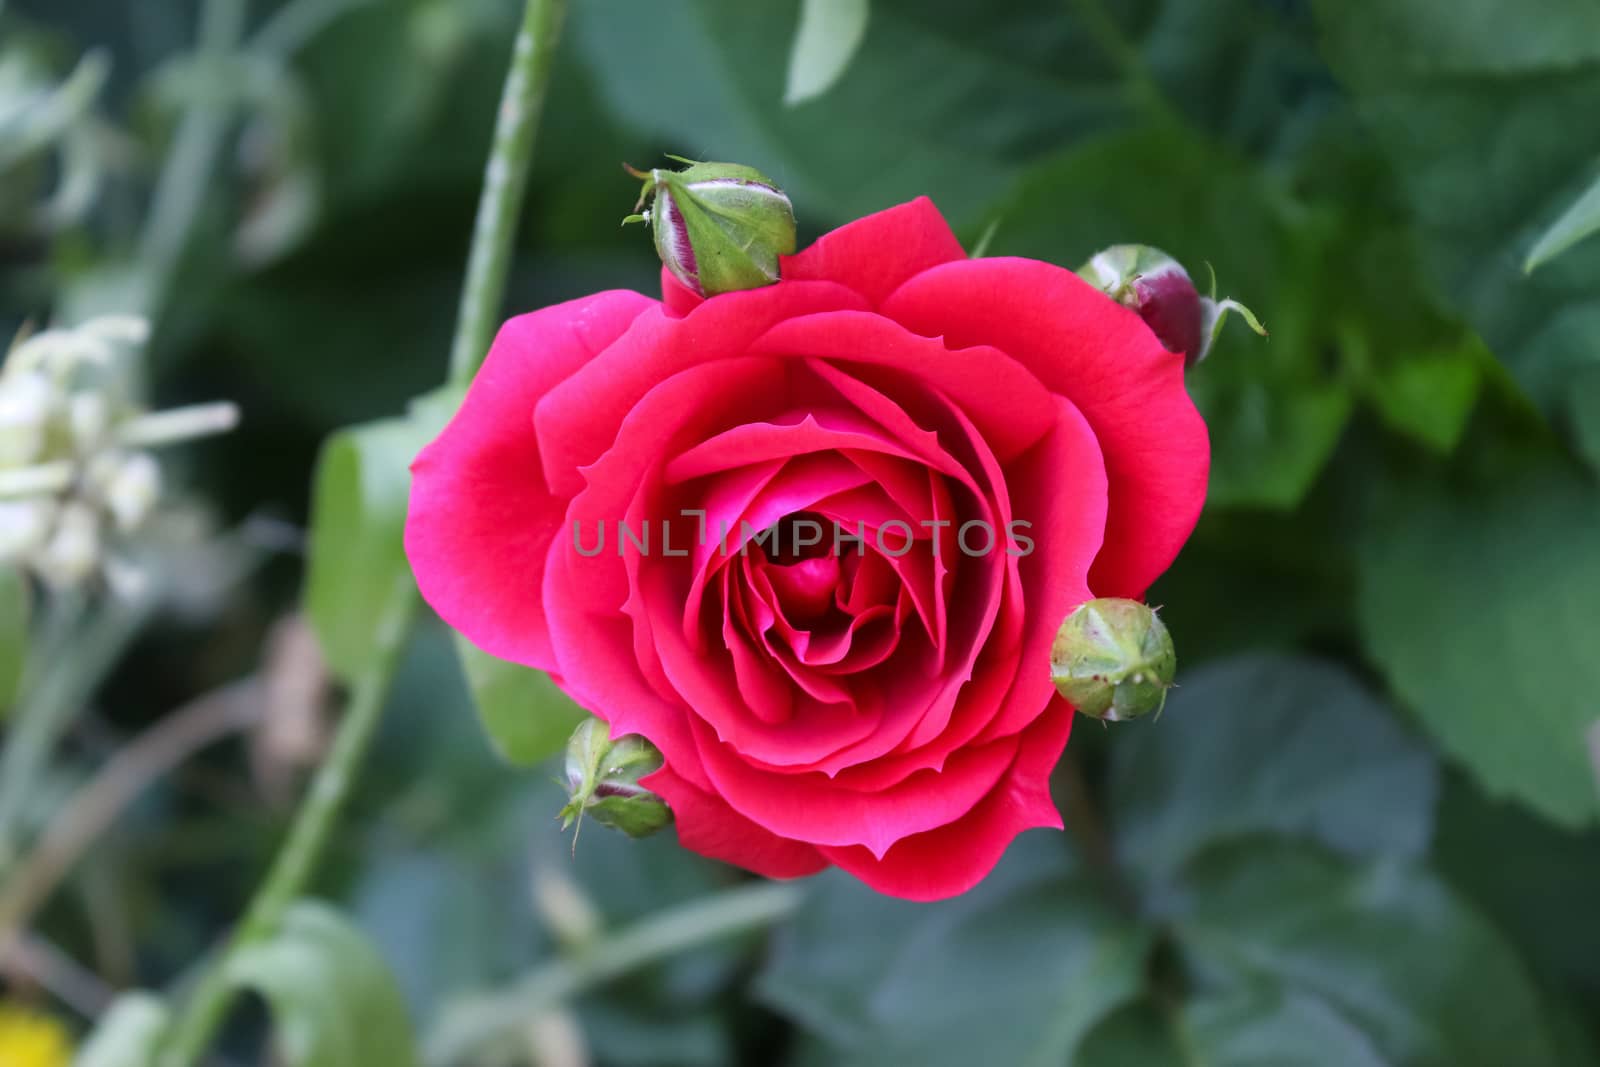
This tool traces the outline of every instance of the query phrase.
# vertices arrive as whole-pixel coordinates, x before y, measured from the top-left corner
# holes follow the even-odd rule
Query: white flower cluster
[[[141,410],[130,394],[128,360],[146,341],[149,327],[143,319],[107,315],[72,329],[45,330],[14,345],[0,371],[0,566],[24,566],[54,590],[77,587],[102,573],[114,589],[138,581],[137,569],[116,553],[117,541],[136,531],[152,513],[161,495],[161,470],[150,449],[228,430],[238,421],[232,404],[216,403],[152,413]]]

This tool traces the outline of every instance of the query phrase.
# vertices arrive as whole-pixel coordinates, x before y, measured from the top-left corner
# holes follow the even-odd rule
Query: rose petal
[[[869,383],[892,383],[883,391],[894,393],[893,384],[910,381],[923,391],[938,393],[957,406],[979,428],[986,443],[1003,464],[1046,434],[1053,422],[1052,397],[1032,371],[1000,351],[980,345],[951,349],[939,340],[921,336],[874,312],[846,310],[798,316],[779,323],[750,343],[750,354],[801,355],[834,364]]]
[[[681,318],[700,305],[705,298],[682,284],[664,265],[660,272],[662,296],[662,305],[670,317]]]
[[[822,282],[802,282],[722,294],[705,301],[682,318],[673,318],[660,308],[639,316],[616,342],[543,397],[534,413],[544,471],[552,491],[575,495],[584,483],[579,472],[610,450],[621,424],[646,394],[687,369],[743,355],[752,340],[776,323],[792,316],[861,306],[861,298],[843,286]],[[782,395],[787,383],[781,372],[772,379],[765,395]],[[691,402],[698,410],[706,407],[704,400]]]
[[[781,274],[784,281],[827,280],[851,287],[874,307],[909,278],[938,264],[966,258],[966,253],[931,200],[921,196],[913,201],[858,219],[826,234],[800,253],[781,259]]]
[[[1168,352],[1138,317],[1066,269],[1027,259],[990,258],[940,265],[911,279],[884,302],[884,312],[913,330],[955,346],[990,345],[1021,361],[1049,388],[1073,401],[1099,438],[1109,477],[1109,509],[1105,545],[1090,574],[1096,595],[1138,597],[1168,567],[1194,527],[1204,501],[1209,465],[1208,431],[1184,388],[1182,356]]]
[[[540,594],[547,551],[562,526],[563,501],[547,489],[532,419],[535,405],[550,389],[603,351],[656,302],[634,292],[612,290],[511,319],[502,327],[458,412],[443,432],[415,459],[404,545],[423,596],[445,621],[491,655],[549,670],[556,666]]]
[[[804,876],[818,872],[828,865],[814,847],[772,834],[739,815],[717,796],[696,787],[667,767],[641,779],[642,784],[662,797],[674,813],[677,833],[682,846],[702,855],[741,867],[768,878],[784,879]]]
[[[1035,827],[1061,828],[1064,824],[1049,795],[1049,777],[1066,744],[1073,718],[1071,708],[1058,699],[1021,738],[1017,756],[997,786],[963,818],[933,830],[901,839],[880,857],[865,847],[823,847],[819,850],[827,859],[880,892],[908,900],[931,901],[955,896],[973,887],[991,871],[1017,834]]]
[[[717,740],[707,727],[697,722],[690,724],[699,744],[700,762],[716,791],[739,813],[778,835],[821,845],[860,845],[879,856],[901,838],[958,820],[986,795],[1014,760],[1015,738],[989,745],[969,747],[949,758],[942,772],[924,772],[910,776],[893,788],[866,793],[843,789],[820,773],[774,774],[752,766],[741,753]]]

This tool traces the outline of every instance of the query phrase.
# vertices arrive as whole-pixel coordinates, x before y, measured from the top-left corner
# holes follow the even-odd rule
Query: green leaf
[[[730,160],[754,166],[783,183],[806,223],[841,222],[926,193],[958,227],[974,225],[1026,166],[1092,135],[1128,123],[1144,105],[1098,31],[1060,0],[1018,0],[995,6],[956,0],[871,0],[871,25],[845,77],[809,106],[793,108],[782,103],[799,3],[751,3],[746,0],[689,0],[653,6],[647,19],[633,0],[589,0],[572,8],[574,38],[612,111],[663,147],[691,157]],[[1268,11],[1256,0],[1162,0],[1113,6],[1119,28],[1170,98],[1196,125],[1240,141],[1278,140],[1290,119],[1327,96],[1323,71],[1302,20]]]
[[[506,761],[517,766],[534,766],[560,751],[586,713],[556,686],[545,672],[500,660],[472,646],[465,638],[456,637],[463,670],[483,727],[497,753]]]
[[[1482,344],[1474,340],[1470,348],[1424,352],[1408,360],[1387,365],[1375,373],[1368,384],[1371,398],[1384,422],[1442,455],[1454,450],[1466,428],[1481,382],[1481,367],[1477,356]]]
[[[1181,687],[1188,666],[1233,654],[1305,647],[1308,638],[1354,629],[1354,597],[1348,539],[1349,509],[1339,497],[1336,485],[1328,484],[1291,513],[1208,509],[1175,563],[1147,594],[1148,602],[1162,606],[1162,616],[1179,645]]]
[[[1569,384],[1569,395],[1572,437],[1575,448],[1595,469],[1600,469],[1600,362],[1574,375]]]
[[[494,114],[495,93],[514,28],[510,7],[476,0],[391,0],[384,3],[366,3],[334,22],[309,43],[297,63],[317,103],[318,147],[335,201],[358,201],[386,182],[400,181],[434,187],[466,168],[480,169]]]
[[[1438,774],[1429,752],[1402,731],[1381,703],[1341,668],[1317,660],[1287,656],[1247,656],[1181,674],[1161,717],[1119,728],[1110,771],[1108,808],[1117,829],[1118,858],[1132,869],[1155,878],[1167,878],[1194,855],[1215,842],[1261,832],[1307,835],[1348,854],[1419,856],[1429,847]]]
[[[1086,1037],[1071,1067],[1198,1067],[1179,1045],[1173,1032],[1172,1006],[1157,1003],[1152,997],[1128,1005],[1111,1014]]]
[[[272,1009],[278,1042],[288,1067],[415,1067],[419,1062],[404,1002],[384,961],[364,936],[328,905],[306,901],[293,905],[273,939],[244,949],[230,963],[229,978],[239,986],[253,989],[266,998]]]
[[[1386,1067],[1391,1062],[1379,1053],[1368,1036],[1326,1001],[1303,992],[1270,987],[1254,989],[1242,988],[1229,994],[1204,996],[1186,1006],[1181,1017],[1186,1046],[1196,1053],[1199,1063],[1246,1067]]]
[[[130,992],[118,996],[104,1012],[94,1029],[73,1058],[73,1067],[156,1067],[158,1053],[170,1022],[170,1009],[161,998],[145,992]]]
[[[1539,266],[1553,259],[1582,240],[1600,231],[1600,179],[1597,179],[1584,193],[1539,239],[1524,264],[1524,270],[1530,273]]]
[[[1600,924],[1593,922],[1594,902],[1600,899],[1600,828],[1574,832],[1544,821],[1517,804],[1491,801],[1464,780],[1450,779],[1441,799],[1432,863],[1457,888],[1513,938],[1540,977],[1595,1002],[1600,1002]]]
[[[1189,903],[1175,919],[1177,943],[1191,969],[1211,988],[1265,988],[1283,999],[1254,1035],[1239,1030],[1239,1007],[1204,1006],[1194,1020],[1215,1044],[1237,1047],[1240,1041],[1284,1049],[1286,1015],[1350,1052],[1360,1047],[1350,1027],[1367,1036],[1375,1062],[1460,1067],[1555,1067],[1560,1062],[1538,992],[1511,948],[1494,929],[1437,879],[1395,861],[1359,867],[1302,843],[1257,841],[1211,850],[1186,872],[1184,899]],[[1270,1057],[1264,1063],[1325,1061]],[[1361,1058],[1325,1062],[1362,1063]]]
[[[673,152],[752,165],[779,180],[811,225],[865,214],[926,193],[958,223],[973,219],[1002,191],[1024,161],[1089,130],[1104,127],[1128,111],[1112,66],[1055,0],[1027,0],[1001,8],[910,0],[873,0],[871,23],[846,77],[810,107],[787,107],[784,98],[798,5],[734,0],[687,0],[654,6],[646,19],[632,0],[590,0],[572,8],[573,36],[612,111]],[[1066,54],[1075,57],[1070,69],[1059,62]]]
[[[426,440],[425,430],[411,419],[395,418],[340,430],[326,442],[319,457],[314,481],[305,608],[333,673],[347,681],[361,672],[375,651],[380,610],[401,577],[409,572],[402,542],[409,489],[409,463]]]
[[[1600,717],[1600,619],[1595,606],[1600,570],[1600,490],[1572,470],[1520,467],[1498,471],[1490,484],[1467,486],[1458,496],[1434,480],[1402,487],[1365,526],[1360,552],[1359,615],[1367,649],[1445,751],[1472,771],[1490,794],[1514,796],[1549,817],[1575,826],[1600,814],[1600,785],[1586,739]]]
[[[1331,456],[1352,410],[1351,398],[1346,388],[1336,383],[1288,383],[1248,378],[1250,371],[1241,369],[1199,376],[1191,390],[1213,435],[1213,484],[1207,501],[1217,507],[1264,507],[1287,509],[1297,506]]]
[[[1033,877],[1019,879],[1011,872],[957,900],[922,906],[884,899],[841,875],[817,878],[801,912],[782,936],[774,957],[757,982],[761,997],[833,1046],[833,1067],[912,1063],[925,1067],[965,1067],[985,1063],[1040,1067],[1068,1062],[1086,1033],[1104,1016],[1138,995],[1151,936],[1112,909],[1096,886],[1082,880],[1045,875],[1041,866]]]
[[[1529,276],[1523,264],[1552,250],[1542,238],[1576,236],[1582,227],[1564,224],[1592,217],[1596,161],[1600,161],[1600,125],[1573,118],[1600,112],[1600,8],[1587,0],[1539,0],[1512,8],[1496,0],[1317,0],[1315,7],[1330,61],[1385,150],[1427,242],[1429,263],[1445,290],[1533,399],[1550,414],[1563,416],[1572,409],[1567,383],[1576,370],[1600,363],[1600,244],[1576,244]]]
[[[30,612],[30,596],[26,579],[15,569],[0,567],[0,720],[4,719],[18,695],[28,651],[28,628]]]
[[[807,101],[824,93],[842,77],[865,36],[869,14],[869,0],[802,0],[799,25],[790,56],[784,102],[791,106]]]

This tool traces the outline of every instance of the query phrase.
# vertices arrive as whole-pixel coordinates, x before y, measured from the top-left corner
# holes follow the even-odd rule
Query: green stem
[[[469,382],[486,355],[500,315],[520,206],[525,192],[537,129],[547,93],[554,53],[565,11],[566,0],[528,0],[521,28],[515,42],[510,72],[504,86],[492,150],[486,169],[450,360],[450,380],[458,385]]]
[[[240,949],[271,937],[288,906],[304,892],[354,782],[379,721],[406,636],[420,604],[409,573],[401,579],[377,618],[378,648],[354,688],[331,749],[293,821],[283,847],[228,944],[201,973],[172,1028],[159,1062],[162,1067],[193,1067],[225,1020],[234,992],[228,969]],[[538,122],[549,81],[565,0],[530,0],[514,52],[489,161],[451,359],[451,381],[466,382],[481,361],[504,291],[511,246]]]
[[[418,601],[408,574],[397,581],[381,611],[373,657],[358,678],[331,747],[295,817],[287,839],[227,946],[200,976],[172,1030],[160,1062],[163,1067],[188,1067],[197,1062],[226,1016],[234,991],[229,973],[230,962],[241,949],[271,937],[286,910],[303,892],[329,839],[378,724]]]
[[[230,94],[213,85],[210,91],[199,91],[187,108],[158,182],[140,242],[139,261],[143,276],[138,311],[151,319],[157,318],[164,307],[202,203],[235,106]],[[220,77],[227,58],[236,50],[243,34],[246,0],[208,0],[203,11],[196,54],[201,68],[209,77]]]
[[[448,1067],[471,1060],[515,1035],[533,1019],[577,995],[637,969],[695,947],[779,922],[794,914],[801,900],[801,888],[788,883],[759,882],[717,892],[638,922],[572,956],[540,968],[506,990],[465,1001],[448,1011],[425,1045],[425,1061],[433,1067]]]

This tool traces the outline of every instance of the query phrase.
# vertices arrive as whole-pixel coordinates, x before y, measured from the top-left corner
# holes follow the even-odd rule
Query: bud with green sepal
[[[641,736],[629,735],[613,741],[607,723],[593,717],[582,722],[569,739],[565,761],[565,778],[570,800],[558,813],[566,829],[587,816],[636,838],[649,836],[672,822],[672,812],[660,798],[638,783],[641,778],[663,767],[662,753]]]
[[[1190,368],[1205,358],[1230,312],[1237,311],[1256,334],[1266,336],[1267,330],[1250,310],[1233,299],[1216,300],[1216,279],[1212,273],[1209,296],[1200,295],[1186,270],[1174,258],[1151,246],[1128,244],[1112,246],[1096,255],[1077,272],[1116,301],[1136,311],[1166,348],[1185,355],[1185,366]]]
[[[626,168],[645,183],[635,210],[624,222],[648,222],[662,262],[677,280],[693,292],[707,297],[727,292],[761,287],[779,281],[779,257],[796,251],[796,226],[791,201],[773,181],[751,167],[727,163],[702,163],[669,156],[688,165],[682,170],[658,168],[647,172]]]
[[[1176,660],[1172,637],[1153,609],[1137,601],[1118,598],[1099,598],[1083,603],[1063,621],[1052,646],[1051,663],[1052,678],[1059,693],[1080,712],[1112,723],[1161,711],[1175,674]]]

